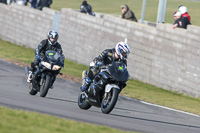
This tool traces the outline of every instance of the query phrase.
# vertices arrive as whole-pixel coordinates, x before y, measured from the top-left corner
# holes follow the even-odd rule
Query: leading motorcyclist
[[[62,50],[61,45],[57,42],[59,37],[58,32],[51,30],[53,31],[49,31],[47,35],[47,39],[42,40],[38,46],[39,47],[35,49],[35,58],[34,62],[31,63],[31,70],[29,71],[29,75],[27,81],[29,83],[31,82],[33,75],[33,73],[38,66],[41,59],[42,58],[45,56],[45,52],[49,50],[53,50],[57,52],[61,55],[62,55]]]
[[[127,66],[127,58],[130,52],[130,49],[128,45],[124,42],[121,42],[117,43],[115,48],[111,49],[107,49],[103,51],[100,55],[93,60],[94,61],[90,63],[90,66],[89,71],[86,78],[82,80],[85,80],[83,86],[82,84],[81,90],[82,92],[86,92],[87,94],[87,91],[91,82],[94,78],[99,72],[99,67],[94,67],[92,66],[107,65],[112,64],[112,62],[116,61],[120,61],[126,64]]]

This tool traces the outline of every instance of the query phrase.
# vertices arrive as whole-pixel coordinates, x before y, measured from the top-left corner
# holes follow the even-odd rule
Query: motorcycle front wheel
[[[107,114],[108,114],[112,111],[115,106],[116,102],[117,102],[119,93],[120,91],[118,89],[114,88],[112,89],[111,90],[111,91],[107,93],[105,93],[103,99],[102,98],[101,109],[102,113]]]
[[[33,87],[31,83],[29,86],[29,91],[30,89],[29,94],[32,95],[36,95],[37,93],[37,91],[33,89]]]
[[[40,88],[40,95],[41,97],[45,97],[47,94],[51,83],[49,82],[51,82],[51,78],[50,75],[46,75],[44,79],[43,78],[42,86]]]
[[[91,106],[86,99],[86,97],[85,93],[82,92],[82,94],[81,92],[78,98],[78,104],[79,108],[86,110],[88,110]]]

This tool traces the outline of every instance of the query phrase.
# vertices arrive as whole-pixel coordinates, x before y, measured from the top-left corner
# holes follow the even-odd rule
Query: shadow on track
[[[54,98],[50,97],[46,97],[46,99],[50,99],[60,101],[68,102],[72,103],[76,103],[77,105],[77,101],[68,100],[64,99]]]

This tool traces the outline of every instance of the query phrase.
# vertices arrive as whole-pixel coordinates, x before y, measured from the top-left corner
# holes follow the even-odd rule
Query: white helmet
[[[186,6],[182,6],[180,7],[179,7],[178,11],[182,14],[187,13],[185,12],[189,12],[188,11]]]
[[[117,44],[115,48],[115,50],[117,54],[121,60],[126,60],[130,52],[130,48],[129,48],[128,44],[127,44],[124,42],[121,42],[117,43]]]

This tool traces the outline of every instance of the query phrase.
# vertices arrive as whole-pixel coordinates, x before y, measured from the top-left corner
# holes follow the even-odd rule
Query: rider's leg
[[[38,65],[39,65],[39,61],[37,60],[33,60],[35,61],[31,63],[31,68],[29,72],[28,79],[27,77],[27,82],[30,83],[33,77],[33,73]]]
[[[83,91],[87,91],[91,82],[93,79],[95,75],[94,70],[92,69],[90,69],[88,73],[84,83],[81,89]]]

